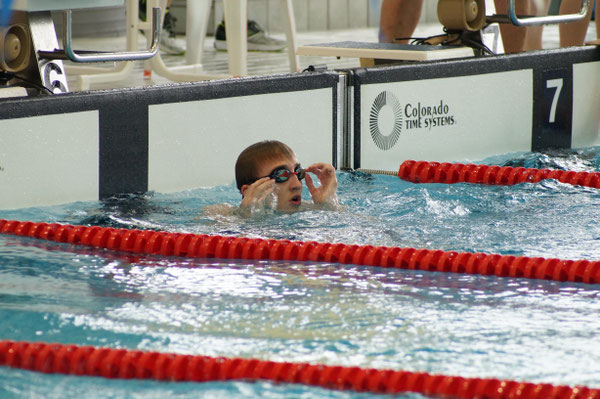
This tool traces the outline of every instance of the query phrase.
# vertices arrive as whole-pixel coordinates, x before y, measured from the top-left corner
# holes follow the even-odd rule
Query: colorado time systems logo
[[[429,130],[448,127],[456,124],[456,119],[454,115],[451,111],[449,105],[442,100],[433,104],[424,104],[419,101],[416,103],[406,103],[403,107],[394,94],[388,91],[382,91],[375,99],[371,107],[369,120],[370,132],[373,141],[378,148],[385,151],[391,149],[397,142],[403,129],[410,131],[425,129]]]
[[[375,99],[371,108],[369,121],[371,137],[378,148],[385,150],[391,149],[397,142],[402,130],[402,121],[403,119],[402,108],[398,100],[393,93],[387,91],[383,91]],[[382,119],[391,119],[389,118],[384,118],[384,113],[391,113],[390,118],[393,118],[393,122],[384,127],[385,121]]]

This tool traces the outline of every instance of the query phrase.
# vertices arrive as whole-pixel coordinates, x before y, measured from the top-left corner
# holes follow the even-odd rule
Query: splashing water
[[[486,377],[600,387],[599,295],[596,287],[579,284],[310,263],[192,259],[129,254],[0,235],[0,329],[0,336],[7,339],[69,343],[169,352],[398,369],[474,377]],[[393,177],[339,172],[339,200],[346,209],[343,213],[313,210],[293,214],[263,213],[249,218],[203,215],[203,207],[216,203],[239,204],[239,194],[233,185],[204,188],[173,194],[154,193],[52,207],[0,211],[0,218],[213,234],[427,248],[550,257],[600,259],[600,191],[551,181],[507,187],[470,185],[412,184]],[[167,384],[46,375],[0,368],[0,397],[80,397],[82,392],[97,398],[142,395],[146,397],[316,397],[350,398],[374,396],[296,386],[255,383]],[[493,158],[489,163],[599,171],[599,149],[551,154],[524,154]]]

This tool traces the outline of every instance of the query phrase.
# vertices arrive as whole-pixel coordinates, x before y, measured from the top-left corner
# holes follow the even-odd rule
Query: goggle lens
[[[269,176],[270,178],[275,180],[276,183],[282,183],[287,181],[293,175],[297,175],[298,180],[304,179],[305,175],[305,170],[299,166],[295,168],[294,172],[289,171],[287,168],[279,168],[274,170]]]

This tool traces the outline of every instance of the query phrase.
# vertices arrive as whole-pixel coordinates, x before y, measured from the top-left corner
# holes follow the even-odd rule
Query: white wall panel
[[[367,85],[361,86],[361,167],[371,169],[397,170],[401,162],[407,159],[441,161],[479,160],[491,155],[519,151],[529,151],[531,147],[532,93],[532,70],[522,70],[481,75]],[[396,119],[400,117],[400,133],[397,141],[390,150],[382,150],[376,145],[371,133],[372,109],[377,96],[385,90],[396,98],[400,115],[394,113],[393,106],[387,105],[376,113],[375,121],[384,136],[390,136]],[[412,116],[416,109],[439,108],[441,104],[442,112],[435,115]],[[438,117],[451,122],[432,126],[433,119]]]
[[[600,62],[591,62],[593,63],[573,64],[573,90],[574,92],[573,109],[572,147],[576,148],[581,147],[600,145]]]
[[[276,139],[284,142],[293,148],[303,166],[319,161],[332,162],[332,131],[333,127],[332,88],[210,100],[149,106],[149,189],[164,192],[230,183],[234,182],[234,164],[240,152],[250,144],[267,139]]]
[[[99,127],[97,111],[82,112],[0,120],[0,209],[12,209],[43,205],[50,205],[85,200],[98,200],[99,170]]]

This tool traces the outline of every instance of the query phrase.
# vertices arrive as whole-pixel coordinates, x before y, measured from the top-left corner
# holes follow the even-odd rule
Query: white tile
[[[308,31],[325,31],[328,27],[328,22],[327,18],[328,12],[328,4],[327,0],[308,0],[308,12],[309,16],[308,21]]]
[[[213,10],[214,20],[217,25],[219,21],[223,20],[223,5],[221,0],[215,0]]]
[[[437,2],[431,1],[424,1],[423,4],[422,15],[421,13],[420,23],[438,23],[437,12]]]
[[[207,27],[207,34],[209,35],[213,35],[216,30],[217,24],[219,23],[220,19],[215,19],[215,7],[214,3],[213,3],[210,10],[210,14]]]
[[[349,24],[348,23],[348,5],[347,0],[329,0],[328,15],[328,29],[336,30],[337,29],[347,29]]]
[[[294,17],[296,26],[296,30],[300,32],[309,30],[309,23],[308,23],[310,15],[308,9],[308,0],[292,0],[293,7],[294,11]]]
[[[363,28],[368,26],[368,2],[365,0],[348,0],[348,21],[350,29],[355,28]]]
[[[284,31],[284,26],[282,22],[281,11],[281,0],[268,0],[268,32],[274,32],[279,33]]]

